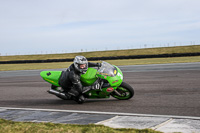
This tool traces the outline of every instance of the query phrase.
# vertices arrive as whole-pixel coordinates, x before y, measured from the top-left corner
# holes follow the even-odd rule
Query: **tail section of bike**
[[[59,87],[60,86],[59,83],[59,79],[62,73],[62,71],[42,71],[40,74],[40,75],[43,79],[51,84]]]

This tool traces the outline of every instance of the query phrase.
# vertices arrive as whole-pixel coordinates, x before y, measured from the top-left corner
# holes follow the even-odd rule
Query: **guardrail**
[[[177,57],[194,56],[200,56],[200,52],[196,53],[179,53],[167,54],[151,55],[137,55],[125,56],[103,57],[92,57],[86,58],[90,61],[99,60],[111,60],[128,59],[134,59],[151,58],[156,58],[173,57]],[[0,61],[0,64],[15,64],[32,63],[42,63],[59,62],[71,62],[74,60],[72,59],[49,59],[45,60],[25,60],[9,61]]]

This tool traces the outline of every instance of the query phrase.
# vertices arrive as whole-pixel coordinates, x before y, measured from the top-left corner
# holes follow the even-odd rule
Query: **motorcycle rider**
[[[84,98],[82,94],[83,90],[86,89],[99,89],[99,83],[95,83],[91,86],[89,86],[83,87],[80,80],[81,75],[86,73],[88,69],[88,67],[101,67],[101,63],[96,63],[88,62],[86,58],[83,56],[76,56],[74,59],[73,64],[71,64],[67,70],[62,72],[61,76],[59,80],[59,83],[61,87],[62,87],[66,94],[67,96],[67,93],[73,96],[74,96],[75,99],[73,99],[79,103],[80,103],[84,102]]]

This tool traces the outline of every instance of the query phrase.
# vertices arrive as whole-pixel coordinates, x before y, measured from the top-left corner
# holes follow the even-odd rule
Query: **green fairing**
[[[93,84],[97,79],[96,74],[97,70],[93,68],[88,68],[87,72],[85,73],[87,74],[82,74],[81,77],[81,79],[80,79],[83,85],[84,86],[88,86]]]
[[[58,84],[59,80],[59,79],[61,75],[62,71],[42,71],[40,74],[41,77],[46,81],[56,86],[60,87],[59,82]]]

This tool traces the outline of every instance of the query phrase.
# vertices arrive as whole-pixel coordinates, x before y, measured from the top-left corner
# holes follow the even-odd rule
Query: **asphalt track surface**
[[[63,100],[59,99],[55,96],[51,95],[46,92],[49,89],[50,85],[42,79],[39,75],[41,70],[19,71],[10,71],[0,72],[0,107],[34,108],[49,109],[73,110],[92,111],[114,112],[146,114],[165,115],[192,116],[200,117],[200,63],[182,63],[180,64],[147,65],[123,66],[120,67],[124,74],[124,81],[131,85],[135,91],[135,95],[132,99],[128,100],[118,100],[113,98],[107,99],[94,99],[92,100],[88,99],[85,103],[80,105],[73,101],[67,100]]]

